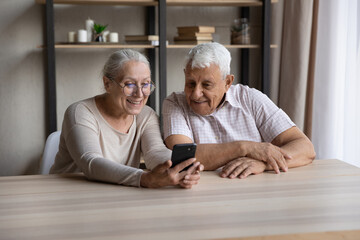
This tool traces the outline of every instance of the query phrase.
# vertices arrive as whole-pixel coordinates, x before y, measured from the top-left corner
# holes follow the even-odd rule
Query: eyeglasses
[[[123,85],[125,86],[119,85],[121,84],[114,80],[111,80],[114,82],[120,87],[122,88],[125,95],[128,96],[133,96],[136,92],[137,94],[138,88],[139,86],[133,83],[127,83]],[[141,85],[141,90],[144,96],[149,96],[155,89],[155,85],[152,81],[149,83],[145,83]]]

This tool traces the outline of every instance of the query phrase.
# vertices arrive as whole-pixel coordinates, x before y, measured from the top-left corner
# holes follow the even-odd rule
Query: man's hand
[[[186,171],[187,173],[183,180],[180,181],[179,185],[184,188],[186,188],[188,189],[197,184],[200,178],[200,172],[203,171],[204,167],[200,162],[196,162],[193,166]]]
[[[236,177],[241,178],[241,179],[245,178],[251,174],[259,174],[265,171],[266,167],[266,164],[262,161],[257,160],[245,157],[242,157],[229,162],[223,168],[221,174],[220,172],[220,176],[224,178],[227,177],[232,179]]]
[[[276,173],[280,173],[280,169],[281,169],[286,172],[288,170],[288,166],[287,165],[286,160],[290,160],[292,157],[286,152],[279,147],[276,146],[270,143],[260,142],[262,143],[251,142],[247,142],[247,152],[246,157],[262,161],[268,164],[273,168]]]
[[[199,172],[202,171],[203,167],[199,162],[194,163],[196,158],[191,158],[177,165],[172,168],[170,168],[172,164],[171,159],[162,164],[160,164],[151,171],[149,172],[144,172],[141,177],[140,183],[142,187],[154,188],[158,188],[166,186],[170,186],[179,185],[184,188],[190,188],[198,183],[200,176]],[[193,163],[195,164],[186,171],[180,172],[184,168],[192,164]]]

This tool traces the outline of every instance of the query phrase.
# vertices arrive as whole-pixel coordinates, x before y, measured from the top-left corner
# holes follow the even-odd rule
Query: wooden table
[[[199,185],[190,190],[176,188],[152,189],[142,189],[88,181],[80,174],[61,175],[43,175],[0,177],[0,239],[164,239],[217,239],[221,238],[254,239],[289,239],[289,235],[282,238],[273,235],[292,234],[292,239],[309,239],[307,236],[316,236],[312,239],[360,239],[360,169],[337,160],[315,160],[313,164],[301,168],[291,169],[286,173],[277,174],[267,173],[251,176],[246,179],[225,179],[218,177],[217,172],[203,172]],[[330,236],[345,236],[345,238],[328,238]],[[251,236],[268,236],[261,238],[255,238]],[[324,233],[329,231],[341,231],[333,233]]]

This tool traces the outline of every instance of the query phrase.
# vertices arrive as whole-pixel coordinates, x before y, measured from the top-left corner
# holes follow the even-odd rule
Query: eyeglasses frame
[[[138,91],[139,87],[136,83],[135,86],[136,84],[136,91],[134,91],[132,95],[129,95],[125,94],[124,87],[125,89],[126,85],[122,86],[121,86],[119,82],[118,82],[113,79],[109,79],[111,80],[115,83],[121,88],[123,89],[123,93],[127,96],[129,96],[127,97],[133,96],[134,93]],[[150,81],[150,83],[153,87],[153,88],[150,93],[149,95],[144,94],[143,90],[143,86],[140,87],[142,94],[147,97],[148,96],[149,96],[155,91],[156,87],[155,83],[152,81]]]

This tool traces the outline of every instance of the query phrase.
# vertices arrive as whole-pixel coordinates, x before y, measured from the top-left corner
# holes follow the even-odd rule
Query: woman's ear
[[[229,89],[232,84],[234,80],[234,75],[230,74],[228,75],[227,75],[225,80],[226,84],[226,91]]]
[[[104,87],[107,93],[111,92],[110,91],[111,84],[111,80],[105,76],[103,76],[103,81]]]

